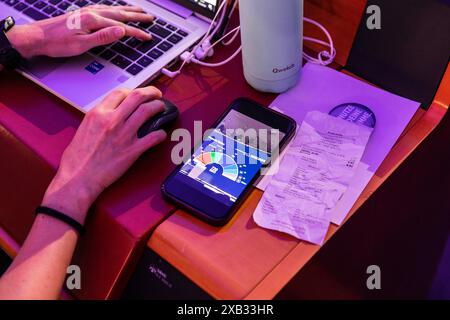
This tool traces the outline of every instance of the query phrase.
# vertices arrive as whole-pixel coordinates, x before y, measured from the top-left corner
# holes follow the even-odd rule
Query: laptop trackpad
[[[38,57],[30,60],[27,64],[23,69],[33,75],[39,79],[42,79],[58,68],[65,63],[69,59],[65,58],[54,58],[42,57]]]
[[[88,54],[85,54],[78,57],[72,58],[55,59],[49,58],[39,58],[31,61],[27,71],[34,75],[47,87],[59,95],[71,101],[80,107],[86,106],[95,100],[109,92],[118,86],[129,78],[122,70],[115,66],[107,65],[100,59],[93,57]]]

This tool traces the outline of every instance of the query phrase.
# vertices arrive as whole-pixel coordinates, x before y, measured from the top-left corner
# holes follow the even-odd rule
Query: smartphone
[[[273,159],[294,135],[296,130],[296,122],[291,118],[248,99],[240,98],[233,102],[205,135],[201,144],[195,147],[185,161],[172,172],[162,185],[161,189],[164,196],[204,221],[216,226],[221,226],[227,223],[234,214],[251,189],[254,182],[270,165]]]

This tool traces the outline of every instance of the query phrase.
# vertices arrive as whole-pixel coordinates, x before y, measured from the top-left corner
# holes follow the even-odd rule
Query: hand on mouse
[[[87,51],[94,47],[110,44],[126,36],[135,37],[146,42],[152,39],[150,34],[138,28],[124,24],[128,21],[139,22],[150,22],[155,18],[144,12],[142,8],[131,6],[119,6],[93,5],[52,18],[39,21],[24,25],[18,25],[13,27],[8,33],[8,38],[14,47],[24,58],[28,59],[35,56],[43,55],[53,57],[65,57],[78,55]]]
[[[59,210],[71,216],[78,221],[83,223],[88,209],[101,192],[125,173],[128,169],[143,152],[165,140],[167,135],[163,130],[153,132],[141,139],[137,139],[137,131],[145,121],[164,110],[164,103],[155,99],[160,99],[162,95],[160,91],[153,87],[146,87],[131,91],[123,89],[115,90],[110,94],[97,106],[87,113],[72,141],[63,154],[58,172],[45,193],[43,205]]]

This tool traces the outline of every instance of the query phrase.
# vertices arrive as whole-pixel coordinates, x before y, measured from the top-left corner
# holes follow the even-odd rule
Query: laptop
[[[176,62],[181,54],[196,44],[206,33],[211,22],[219,7],[219,0],[58,0],[0,0],[0,10],[2,17],[13,16],[18,24],[22,24],[57,16],[74,6],[83,7],[93,4],[120,5],[136,5],[155,16],[153,23],[128,23],[152,33],[153,37],[151,41],[143,42],[135,38],[126,37],[110,45],[94,48],[87,53],[76,57],[68,58],[56,58],[38,57],[29,61],[26,66],[17,71],[83,112],[87,112],[92,108],[106,95],[117,87],[133,89],[146,84],[158,76],[163,68],[169,67]]]

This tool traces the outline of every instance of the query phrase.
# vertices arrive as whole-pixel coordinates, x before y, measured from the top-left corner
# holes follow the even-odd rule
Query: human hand
[[[15,26],[9,31],[7,35],[14,48],[26,59],[36,56],[43,55],[53,57],[65,57],[79,55],[95,47],[112,43],[126,36],[135,37],[146,42],[152,39],[150,34],[138,28],[124,24],[128,21],[139,22],[150,22],[155,18],[144,12],[142,8],[131,6],[119,6],[93,5],[57,17],[35,22],[25,25],[19,25]]]
[[[61,211],[83,224],[88,208],[103,190],[119,178],[135,161],[143,152],[165,140],[167,134],[162,130],[156,131],[141,139],[137,139],[137,132],[143,123],[156,114],[164,110],[164,104],[158,100],[162,95],[160,91],[153,87],[146,87],[131,91],[123,89],[115,90],[110,94],[97,106],[87,113],[72,141],[63,154],[57,174],[46,191],[42,205]]]

